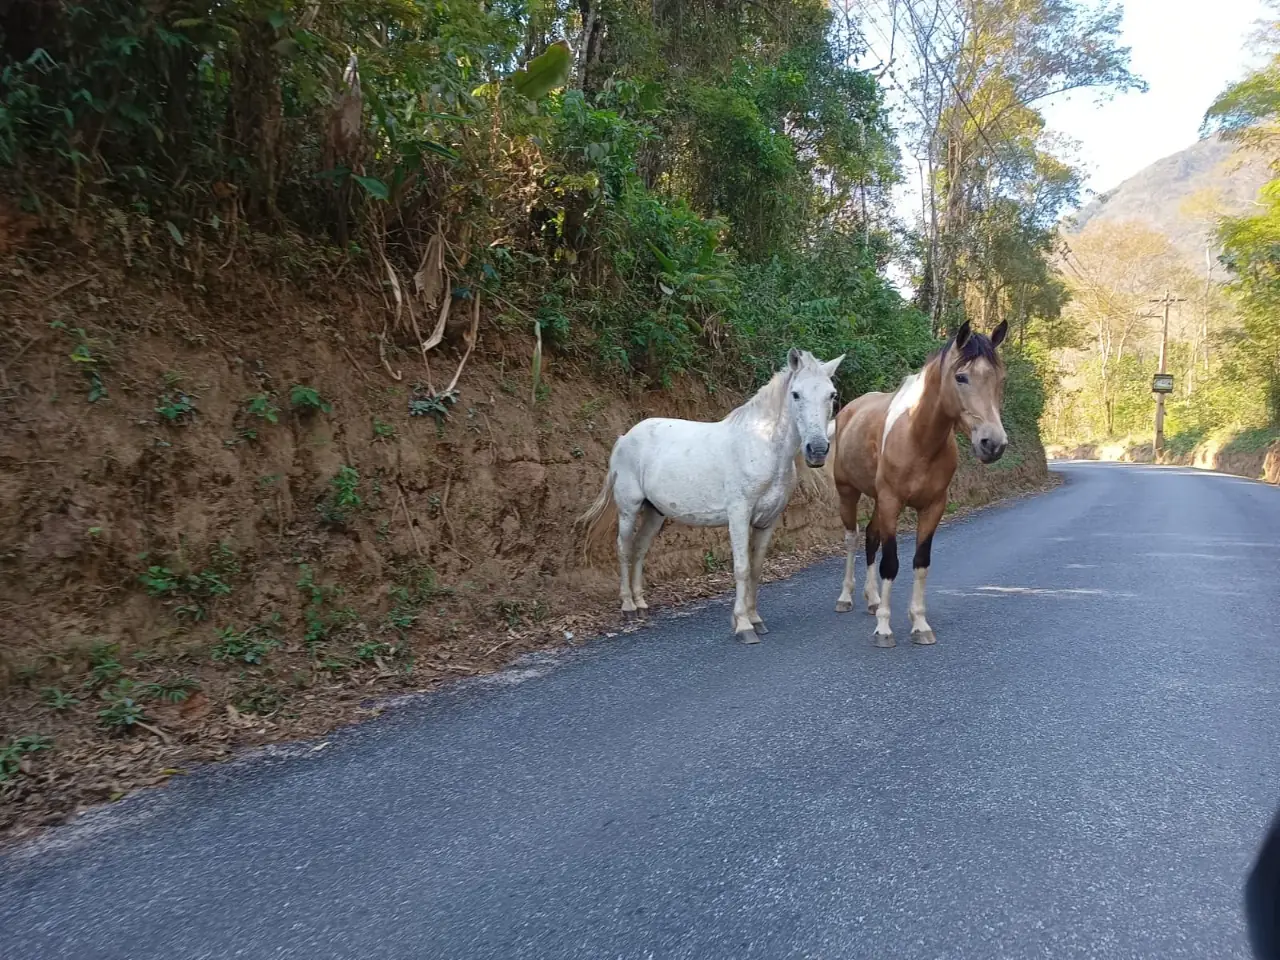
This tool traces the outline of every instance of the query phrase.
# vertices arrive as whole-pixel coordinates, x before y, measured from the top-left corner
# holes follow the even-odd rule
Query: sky
[[[1228,84],[1242,77],[1254,60],[1246,46],[1257,22],[1269,13],[1261,0],[1129,0],[1124,4],[1123,43],[1131,48],[1131,69],[1148,82],[1149,92],[1124,94],[1099,106],[1087,94],[1051,103],[1044,111],[1049,127],[1081,143],[1079,158],[1091,175],[1087,186],[1097,192],[1107,192],[1151,163],[1194,143],[1206,108]]]
[[[1148,92],[1122,94],[1100,103],[1088,92],[1050,100],[1042,108],[1049,128],[1077,142],[1076,160],[1086,174],[1084,204],[1095,194],[1107,192],[1155,161],[1179,151],[1196,141],[1205,111],[1221,91],[1260,62],[1248,47],[1259,20],[1276,18],[1264,0],[1126,0],[1120,44],[1131,48],[1131,69],[1148,83]],[[904,182],[894,192],[896,214],[909,224],[917,220],[921,207],[915,160],[904,151]],[[883,25],[871,24],[867,35],[871,46],[864,66],[874,66],[887,48]],[[915,115],[891,87],[885,93],[901,124]],[[891,265],[888,278],[906,294],[912,287],[904,265]]]
[[[1042,106],[1049,128],[1079,143],[1076,160],[1087,173],[1085,203],[1096,193],[1109,191],[1150,164],[1194,143],[1206,109],[1226,86],[1245,75],[1258,60],[1249,50],[1249,40],[1259,20],[1271,18],[1265,0],[1126,0],[1120,44],[1131,48],[1131,69],[1149,84],[1147,93],[1130,92],[1101,103],[1088,91],[1048,101]],[[895,192],[896,213],[910,224],[918,217],[920,206],[916,162],[904,154],[905,182]],[[884,25],[879,21],[868,24],[869,49],[863,66],[875,66],[887,48]],[[891,86],[885,94],[900,124],[915,117],[913,110]],[[883,9],[883,3],[868,3],[862,9]]]

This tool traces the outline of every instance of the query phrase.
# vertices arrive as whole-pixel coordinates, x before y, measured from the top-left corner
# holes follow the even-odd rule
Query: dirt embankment
[[[232,265],[194,290],[89,255],[29,244],[0,252],[0,577],[0,834],[31,828],[249,745],[312,734],[370,713],[375,698],[493,669],[526,651],[608,627],[617,605],[611,536],[600,538],[586,559],[573,520],[597,494],[614,438],[645,415],[716,419],[739,401],[689,380],[668,391],[643,392],[598,379],[570,360],[549,358],[536,396],[530,368],[531,342],[484,309],[478,341],[450,405],[433,402],[422,356],[405,345],[379,360],[383,302],[338,280],[299,285]],[[725,532],[668,526],[648,563],[651,601],[671,601],[721,591],[729,581]],[[823,488],[798,492],[774,541],[773,572],[840,547],[840,527]],[[975,505],[1035,487],[1045,480],[1044,456],[1035,438],[1024,438],[999,469],[981,469],[967,456],[952,491],[956,506]],[[431,356],[430,380],[437,391],[451,377],[463,352],[457,330]]]
[[[1230,436],[1207,439],[1187,452],[1164,451],[1156,458],[1153,442],[1122,440],[1101,443],[1067,444],[1053,444],[1045,447],[1049,459],[1147,463],[1190,466],[1260,480],[1273,484],[1280,484],[1280,439],[1267,443],[1238,444]]]

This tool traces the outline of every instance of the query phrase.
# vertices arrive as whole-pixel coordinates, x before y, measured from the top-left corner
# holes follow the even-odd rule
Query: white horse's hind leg
[[[751,528],[750,562],[751,566],[748,588],[747,609],[748,618],[757,634],[764,635],[768,633],[768,629],[757,610],[758,589],[768,548],[776,525],[763,529]]]
[[[748,512],[745,505],[729,512],[728,523],[733,555],[736,593],[732,616],[734,632],[743,643],[760,642],[748,614],[747,598],[751,572],[751,531]]]
[[[654,539],[663,526],[665,517],[650,505],[646,504],[640,510],[633,541],[632,560],[632,596],[636,611],[644,611],[649,608],[644,598],[643,571],[645,559]]]

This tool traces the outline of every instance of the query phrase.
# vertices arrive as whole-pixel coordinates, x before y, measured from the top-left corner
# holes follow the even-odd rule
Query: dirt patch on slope
[[[0,290],[6,318],[0,388],[0,748],[0,835],[22,832],[249,746],[315,734],[374,712],[378,698],[496,669],[528,650],[579,639],[615,624],[616,587],[611,537],[598,538],[586,558],[573,520],[596,495],[615,436],[646,415],[718,418],[743,398],[710,393],[698,380],[651,392],[599,378],[568,357],[550,357],[535,400],[528,339],[485,310],[479,343],[451,404],[433,402],[423,361],[410,344],[390,345],[387,368],[379,360],[382,304],[335,281],[300,286],[267,273],[230,268],[202,289],[178,289],[112,261],[30,245],[0,254]],[[667,603],[719,593],[731,584],[726,533],[668,525],[647,564],[652,600]],[[840,524],[821,483],[799,490],[774,540],[773,578],[840,548]],[[957,510],[1034,487],[1047,476],[1038,442],[1024,438],[994,471],[965,458],[952,491]],[[456,332],[431,356],[436,387],[451,375],[463,352]]]

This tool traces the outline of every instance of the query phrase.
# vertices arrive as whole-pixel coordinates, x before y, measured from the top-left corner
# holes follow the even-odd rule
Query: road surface
[[[1171,468],[1072,463],[1059,490],[945,526],[936,540],[930,618],[940,640],[934,649],[905,644],[907,589],[894,590],[897,649],[873,649],[870,616],[834,613],[841,566],[831,561],[763,590],[761,608],[773,632],[750,649],[730,640],[727,600],[656,618],[650,628],[416,701],[377,720],[278,758],[210,768],[0,857],[0,953],[8,960],[71,958],[414,958],[530,960],[867,958],[873,960],[1245,957],[1240,886],[1280,793],[1280,490],[1238,479]]]

